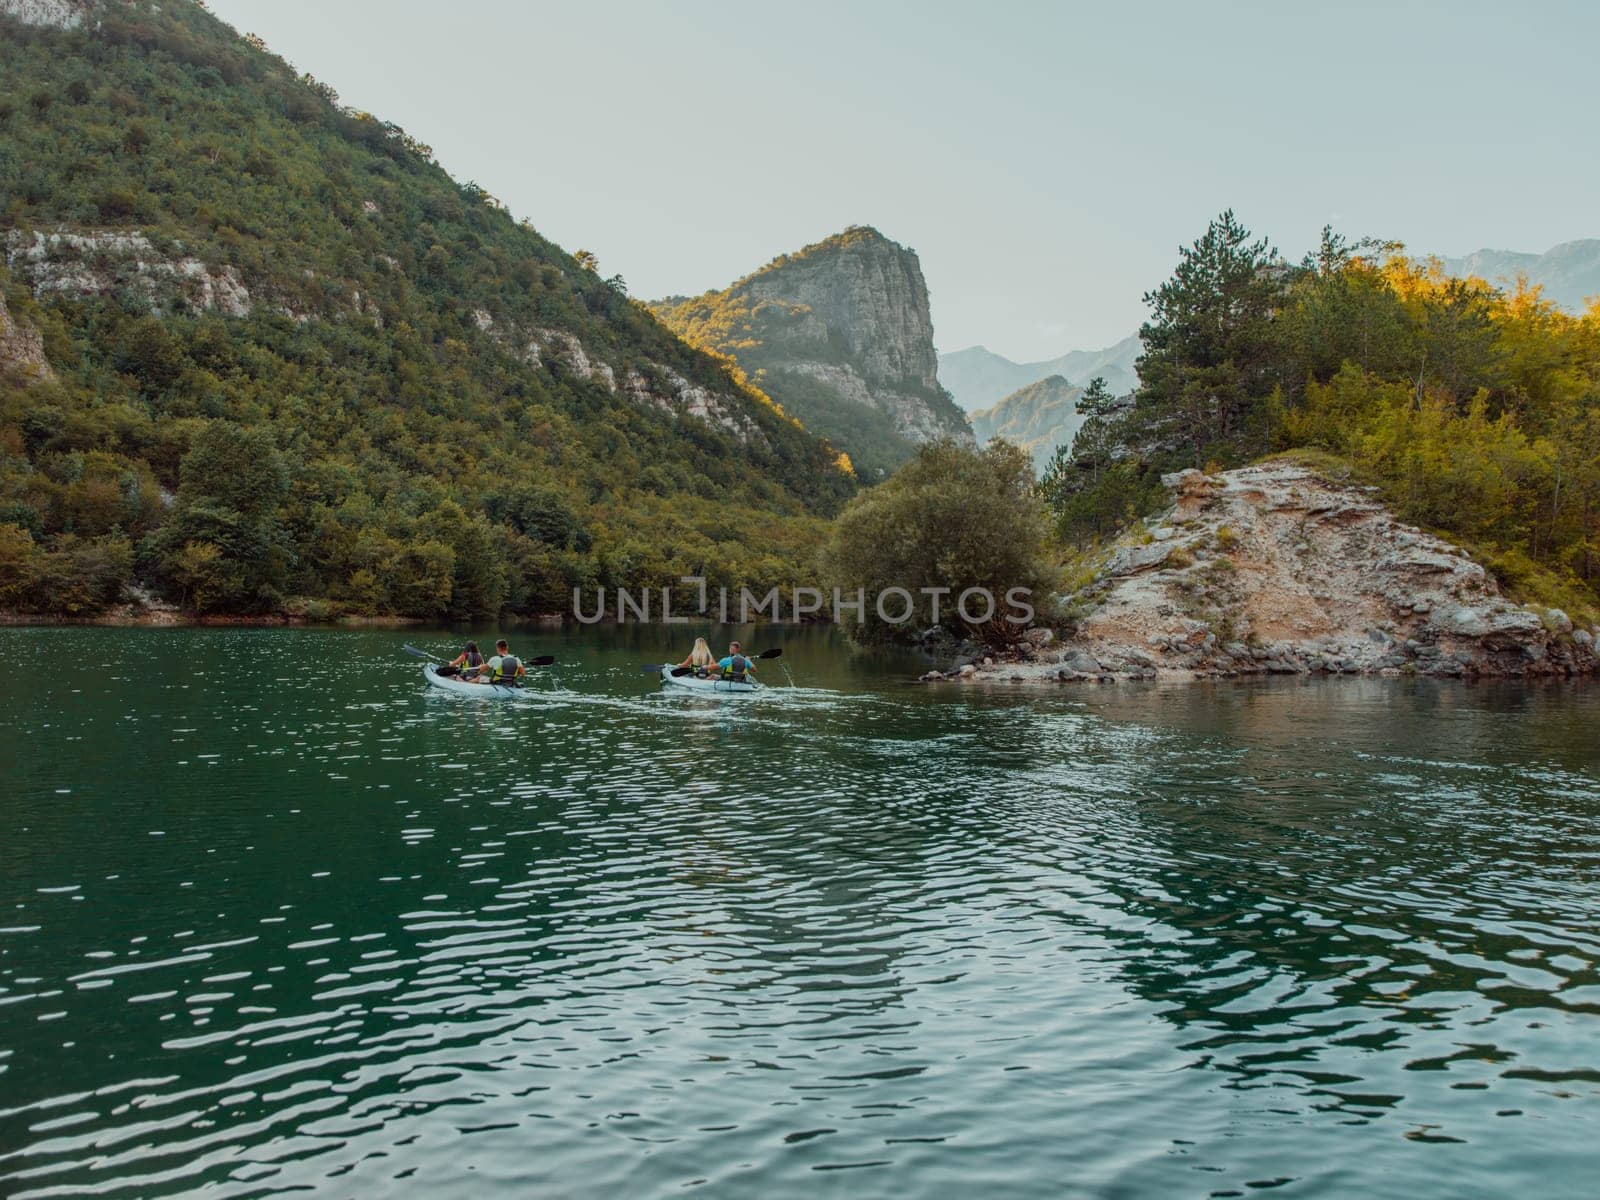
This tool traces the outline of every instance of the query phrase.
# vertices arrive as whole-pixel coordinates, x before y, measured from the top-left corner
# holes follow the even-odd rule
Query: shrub
[[[1058,576],[1048,557],[1048,521],[1034,490],[1031,460],[1025,451],[1002,441],[974,451],[947,440],[920,447],[916,457],[879,487],[852,500],[836,521],[822,558],[825,580],[850,595],[863,588],[867,595],[866,621],[851,629],[864,640],[907,640],[931,625],[998,643],[1018,637],[1023,626],[1006,623],[1006,594],[1012,588],[1029,588],[1042,603]],[[906,588],[916,600],[913,622],[895,626],[884,624],[875,611],[875,596],[890,587]],[[980,626],[966,623],[956,611],[956,599],[966,588],[987,588],[998,606],[995,617]],[[922,588],[949,588],[942,601],[921,593]]]

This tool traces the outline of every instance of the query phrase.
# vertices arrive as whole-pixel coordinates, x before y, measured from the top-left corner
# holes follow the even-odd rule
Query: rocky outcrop
[[[17,323],[11,315],[2,297],[0,297],[0,381],[11,379],[28,383],[54,380],[54,374],[44,354],[42,339],[37,330]]]
[[[255,303],[235,267],[213,267],[186,253],[180,243],[161,249],[142,232],[113,230],[43,231],[14,230],[6,236],[6,265],[39,296],[54,293],[77,299],[124,294],[135,296],[159,316],[181,304],[198,311],[213,311],[232,317],[248,316]]]
[[[1030,452],[1036,474],[1042,474],[1059,446],[1069,445],[1084,420],[1075,403],[1085,390],[1072,385],[1061,375],[1053,375],[1013,392],[992,408],[972,413],[973,430],[981,445],[997,437],[1011,442]]]
[[[1048,649],[1031,643],[972,673],[976,677],[1063,680],[1326,673],[1415,674],[1462,677],[1587,674],[1600,669],[1595,646],[1600,629],[1578,628],[1565,612],[1519,606],[1504,596],[1488,571],[1459,548],[1397,520],[1368,488],[1333,480],[1304,465],[1280,461],[1207,476],[1192,470],[1164,477],[1175,501],[1168,510],[1142,524],[1101,556],[1089,580],[1068,601],[1080,614],[1065,638]]]
[[[741,444],[766,446],[769,441],[747,411],[747,401],[730,391],[714,389],[691,381],[673,368],[654,362],[617,368],[570,331],[539,327],[528,329],[500,323],[485,309],[472,312],[473,323],[513,355],[533,368],[568,374],[672,415],[691,417],[730,435]]]
[[[857,227],[774,262],[724,290],[692,299],[673,298],[652,306],[660,317],[685,338],[731,355],[787,410],[854,456],[875,455],[887,448],[866,442],[879,436],[878,429],[840,415],[852,407],[867,410],[881,423],[882,437],[900,440],[899,462],[918,444],[947,436],[973,443],[972,429],[939,383],[927,289],[916,254],[870,228]]]
[[[25,25],[63,30],[73,29],[83,25],[89,6],[86,0],[0,0],[0,17],[10,17]]]

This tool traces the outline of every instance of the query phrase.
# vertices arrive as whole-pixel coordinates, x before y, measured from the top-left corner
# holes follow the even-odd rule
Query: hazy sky
[[[297,0],[210,0],[214,12],[336,88],[344,102],[397,122],[427,143],[456,177],[475,180],[566,249],[589,248],[641,298],[706,290],[853,223],[871,224],[920,253],[941,350],[980,343],[1017,360],[1106,345],[1134,330],[1144,313],[1140,296],[1170,273],[1177,252],[1224,206],[1297,258],[1327,222],[1346,232],[1400,238],[1417,252],[1461,254],[1484,246],[1541,251],[1558,242],[1600,235],[1600,97],[1595,86],[1600,7],[1587,3],[1131,3],[729,2]]]

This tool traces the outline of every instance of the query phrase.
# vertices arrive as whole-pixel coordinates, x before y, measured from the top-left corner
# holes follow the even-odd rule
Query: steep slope
[[[730,355],[789,413],[848,452],[863,478],[873,480],[907,460],[916,445],[944,436],[970,441],[972,434],[963,415],[939,383],[926,284],[916,254],[868,227],[853,228],[777,260],[725,289],[693,298],[673,297],[654,304],[655,313],[692,343]]]
[[[1051,375],[1059,375],[1076,386],[1085,386],[1096,377],[1102,377],[1113,394],[1123,395],[1138,386],[1134,365],[1143,348],[1136,334],[1098,351],[1073,351],[1054,359],[1020,364],[979,346],[939,355],[939,376],[958,404],[969,413],[992,406],[1010,393]]]
[[[1514,285],[1518,275],[1525,275],[1532,284],[1542,285],[1545,297],[1574,314],[1582,313],[1589,298],[1600,297],[1600,239],[1586,239],[1560,244],[1541,254],[1485,249],[1460,258],[1442,258],[1441,262],[1448,274],[1477,276],[1503,288]]]
[[[689,347],[627,297],[507,212],[478,184],[455,182],[403,129],[340,106],[334,93],[185,0],[148,3],[0,0],[0,295],[6,303],[0,357],[21,365],[0,389],[0,606],[81,611],[115,600],[120,586],[139,579],[200,608],[266,611],[294,596],[313,613],[343,609],[431,616],[565,609],[572,584],[662,582],[701,567],[726,579],[784,577],[808,562],[821,522],[855,486],[833,452],[710,356]],[[259,493],[232,492],[217,463],[271,460]]]
[[[1061,375],[1053,375],[1013,392],[992,408],[972,413],[972,426],[981,445],[995,438],[1002,438],[1027,450],[1032,458],[1035,474],[1042,474],[1058,446],[1069,444],[1085,418],[1077,411],[1076,402],[1085,389],[1071,385]]]

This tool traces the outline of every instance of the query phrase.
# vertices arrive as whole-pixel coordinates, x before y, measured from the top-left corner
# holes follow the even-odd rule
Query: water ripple
[[[106,693],[31,681],[0,706],[0,766],[7,778],[0,922],[0,1191],[12,1196],[421,1192],[437,1197],[495,1193],[953,1195],[984,1188],[1018,1196],[1431,1194],[1443,1174],[1486,1194],[1586,1195],[1600,1068],[1593,1023],[1600,1010],[1600,788],[1592,733],[1600,706],[1587,692],[1347,680],[1216,689],[1123,687],[1032,698],[905,686],[815,635],[795,637],[786,661],[805,685],[722,703],[641,684],[637,663],[672,651],[634,634],[548,644],[563,660],[525,704],[496,706],[427,691],[389,634],[246,631],[3,631],[12,659],[103,662]],[[226,664],[248,654],[254,681]]]

